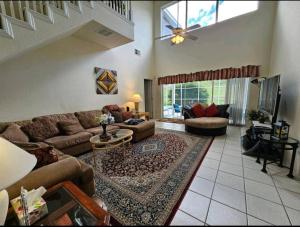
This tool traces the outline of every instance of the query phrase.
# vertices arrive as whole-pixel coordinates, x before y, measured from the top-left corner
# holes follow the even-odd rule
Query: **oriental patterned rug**
[[[96,186],[96,195],[104,201],[108,208],[110,215],[122,225],[162,225],[169,224],[173,217],[184,195],[207,151],[213,139],[212,137],[202,137],[182,132],[160,129],[156,129],[155,135],[144,140],[124,148],[121,147],[107,152],[98,151],[96,159],[97,167],[94,166]],[[92,152],[79,157],[79,158],[93,166]]]

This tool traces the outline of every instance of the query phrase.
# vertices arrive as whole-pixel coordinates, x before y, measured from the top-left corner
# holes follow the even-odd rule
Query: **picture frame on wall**
[[[118,94],[117,74],[117,71],[115,70],[106,69],[95,67],[96,79],[96,93],[99,94],[107,95]]]

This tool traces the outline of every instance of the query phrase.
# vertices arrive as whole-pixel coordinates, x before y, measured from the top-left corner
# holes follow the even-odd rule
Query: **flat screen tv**
[[[261,82],[260,87],[259,103],[258,108],[261,111],[272,116],[272,122],[275,122],[277,117],[278,110],[280,99],[280,75],[278,75],[273,77],[265,79],[265,80]]]

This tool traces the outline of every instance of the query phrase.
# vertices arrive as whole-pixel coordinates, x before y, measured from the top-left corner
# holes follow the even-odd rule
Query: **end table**
[[[110,225],[110,216],[107,211],[103,209],[91,198],[84,193],[75,185],[69,181],[65,181],[50,188],[43,197],[47,204],[48,210],[48,214],[32,225],[54,226],[58,225],[101,226],[105,226]],[[9,212],[5,225],[18,225],[18,221],[15,216],[12,209]]]

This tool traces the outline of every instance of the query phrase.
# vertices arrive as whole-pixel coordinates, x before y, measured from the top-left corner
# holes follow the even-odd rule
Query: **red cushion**
[[[219,114],[219,111],[217,107],[213,102],[209,107],[207,107],[205,111],[206,113],[206,117],[213,117]]]
[[[205,108],[201,105],[199,104],[195,104],[192,108],[192,112],[193,112],[195,116],[199,118],[200,117],[204,117],[206,114]]]
[[[125,121],[129,119],[134,117],[133,113],[130,111],[128,112],[122,112],[122,117],[123,121]]]

